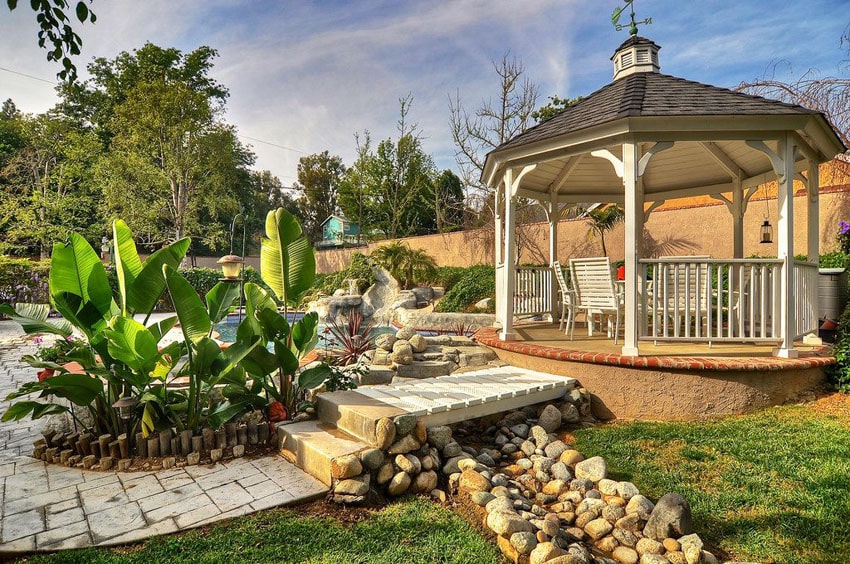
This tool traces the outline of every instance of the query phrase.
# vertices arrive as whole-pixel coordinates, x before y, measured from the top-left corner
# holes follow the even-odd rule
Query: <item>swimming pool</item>
[[[230,315],[223,321],[215,325],[213,329],[218,333],[221,341],[230,343],[235,341],[236,337],[236,333],[239,323],[239,317],[236,315]],[[319,339],[316,346],[318,348],[332,348],[331,341],[334,337],[332,333],[327,329],[327,325],[319,323],[318,328],[318,333]],[[376,326],[372,328],[371,334],[374,341],[379,335],[394,333],[398,330],[391,326]],[[287,320],[291,324],[301,319],[305,313],[302,312],[292,312],[287,314]]]

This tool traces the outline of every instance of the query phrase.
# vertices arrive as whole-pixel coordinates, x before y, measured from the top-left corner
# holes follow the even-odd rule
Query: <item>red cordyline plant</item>
[[[328,324],[327,328],[334,338],[334,350],[335,364],[344,366],[356,363],[359,358],[366,352],[375,348],[373,337],[374,324],[372,320],[366,322],[359,309],[351,309],[348,314],[344,323],[334,319]]]

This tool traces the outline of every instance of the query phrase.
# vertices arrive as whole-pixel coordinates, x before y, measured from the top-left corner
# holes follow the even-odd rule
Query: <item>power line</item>
[[[54,80],[53,81],[49,80],[43,78],[28,74],[17,71],[2,67],[0,67],[0,70],[11,73],[17,75],[25,77],[42,82],[53,85],[54,86],[58,84],[58,82]]]
[[[278,148],[298,153],[303,155],[307,155],[307,152],[275,143],[241,134],[236,134],[241,138],[256,142],[261,143]],[[58,82],[49,80],[39,77],[10,69],[4,67],[0,67],[0,71],[3,71],[28,78],[55,86],[59,83]]]
[[[282,149],[292,151],[301,154],[308,154],[304,151],[277,144],[272,142],[266,141],[241,134],[236,134],[241,138],[261,143]]]

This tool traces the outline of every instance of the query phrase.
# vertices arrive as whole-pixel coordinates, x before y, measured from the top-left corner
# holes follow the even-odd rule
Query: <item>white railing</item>
[[[729,259],[723,260],[681,257],[663,259],[641,260],[642,278],[640,299],[641,309],[641,338],[651,340],[776,342],[781,340],[779,288],[782,261],[777,259]]]
[[[817,334],[819,326],[818,313],[818,297],[819,273],[817,264],[797,261],[794,266],[795,323],[796,327],[795,338],[813,332]]]
[[[553,312],[554,300],[554,293],[553,289],[554,279],[551,267],[517,267],[516,272],[516,283],[514,297],[514,316],[546,314]]]

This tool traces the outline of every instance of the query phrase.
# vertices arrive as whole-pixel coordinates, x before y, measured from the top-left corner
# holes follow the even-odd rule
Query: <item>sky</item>
[[[466,109],[473,110],[498,94],[499,81],[492,64],[507,52],[525,65],[525,75],[539,86],[541,106],[551,94],[565,99],[588,94],[612,81],[612,52],[629,35],[614,30],[609,18],[617,0],[277,0],[93,0],[96,24],[76,24],[84,46],[75,61],[84,80],[86,64],[96,57],[113,58],[122,51],[132,51],[147,42],[188,52],[204,44],[219,51],[211,75],[230,90],[226,117],[257,155],[256,169],[268,169],[287,186],[295,181],[299,157],[327,150],[352,165],[356,155],[355,133],[368,130],[375,142],[395,136],[400,97],[413,96],[409,119],[420,127],[424,147],[440,168],[458,171],[449,123],[449,97],[459,95]],[[640,34],[660,44],[661,72],[726,88],[763,77],[791,80],[810,70],[826,75],[848,74],[850,48],[839,40],[850,24],[850,0],[708,0],[687,3],[680,0],[635,0],[636,19],[652,18],[652,25],[641,27]],[[46,111],[58,101],[53,88],[60,65],[45,61],[46,51],[37,47],[37,22],[26,1],[12,12],[0,5],[0,100],[11,98],[26,114]]]

